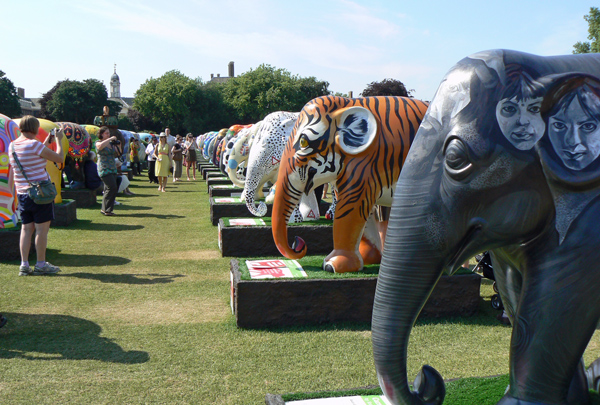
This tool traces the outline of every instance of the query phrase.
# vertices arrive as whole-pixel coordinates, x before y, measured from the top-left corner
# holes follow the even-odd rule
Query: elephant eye
[[[309,145],[308,141],[305,136],[306,135],[301,135],[299,142],[301,147],[303,149],[308,147]]]
[[[458,138],[453,138],[448,144],[445,150],[445,167],[448,174],[453,178],[457,180],[462,180],[470,174],[473,166],[469,158],[466,145]]]

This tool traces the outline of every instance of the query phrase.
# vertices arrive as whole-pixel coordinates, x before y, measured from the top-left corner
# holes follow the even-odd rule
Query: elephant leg
[[[363,260],[363,263],[367,265],[370,264],[380,264],[382,255],[380,251],[377,246],[376,246],[369,240],[364,236],[361,239],[359,247],[360,254]]]
[[[529,403],[517,401],[527,401],[538,404],[567,404],[570,397],[571,403],[585,404],[589,402],[584,381],[572,381],[584,378],[579,376],[580,360],[595,329],[598,321],[600,300],[596,290],[599,277],[579,261],[568,263],[554,261],[553,265],[549,265],[546,269],[527,269],[534,277],[524,278],[523,289],[514,322],[510,356],[510,390],[500,403],[505,404]]]
[[[371,215],[368,219],[362,235],[359,247],[359,251],[364,264],[377,264],[381,262],[383,248],[383,244],[380,238],[380,232],[379,221],[376,220],[377,215]]]
[[[346,215],[341,218],[335,218],[333,226],[334,245],[334,249],[324,260],[323,268],[327,271],[338,273],[351,272],[355,272],[363,269],[363,260],[359,252],[359,244],[366,222],[360,215],[357,209],[353,209]]]
[[[522,288],[522,277],[521,272],[517,269],[521,266],[515,266],[505,259],[504,252],[490,252],[496,285],[502,301],[505,310],[512,324],[514,324],[513,320],[517,310],[519,298]]]

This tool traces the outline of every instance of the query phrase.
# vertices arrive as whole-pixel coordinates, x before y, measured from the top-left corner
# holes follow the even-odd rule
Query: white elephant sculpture
[[[275,183],[278,175],[279,165],[283,151],[298,117],[299,113],[283,112],[270,113],[264,118],[260,129],[255,136],[248,158],[247,172],[243,195],[249,210],[254,216],[264,216],[267,212],[267,205],[262,201],[256,208],[255,201],[257,190],[261,190],[267,182]],[[317,220],[320,216],[319,207],[313,191],[308,196],[304,195],[301,200],[300,207],[296,208],[290,217],[289,222],[301,222],[305,220]]]

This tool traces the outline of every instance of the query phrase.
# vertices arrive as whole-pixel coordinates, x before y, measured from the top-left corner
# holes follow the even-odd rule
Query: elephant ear
[[[366,150],[374,140],[377,133],[377,122],[375,117],[367,108],[355,106],[343,110],[339,117],[336,133],[336,140],[341,149],[349,155],[356,155]]]
[[[282,127],[284,130],[286,134],[287,134],[291,133],[292,130],[297,120],[297,119],[288,118],[288,119],[283,120],[281,123]]]

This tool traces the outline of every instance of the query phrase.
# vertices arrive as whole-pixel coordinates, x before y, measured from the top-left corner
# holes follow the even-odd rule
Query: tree
[[[589,14],[585,15],[584,18],[588,23],[588,39],[592,42],[584,42],[578,41],[574,46],[573,54],[592,53],[600,53],[600,10],[596,7],[591,7]]]
[[[0,113],[12,118],[20,117],[22,113],[16,88],[11,80],[6,77],[4,72],[0,70]]]
[[[329,94],[328,88],[329,83],[325,81],[319,81],[314,77],[302,78],[298,76],[292,76],[286,69],[277,69],[269,65],[263,64],[258,67],[228,81],[223,86],[223,95],[225,103],[234,113],[239,123],[253,123],[261,120],[270,113],[276,111],[300,111],[307,102],[316,97]]]
[[[119,115],[118,118],[118,128],[121,129],[131,131],[136,131],[132,121],[129,119],[128,115]]]
[[[49,91],[43,94],[40,103],[41,117],[53,121],[57,121],[48,110],[47,107],[48,103],[52,98],[56,91],[64,81],[58,81]]]
[[[407,90],[405,86],[401,81],[394,79],[385,79],[380,82],[371,82],[360,95],[364,97],[377,96],[391,96],[412,97],[412,92],[415,90]]]
[[[127,116],[128,120],[132,123],[133,129],[135,132],[150,131],[159,132],[161,129],[161,125],[156,123],[149,118],[140,113],[140,112],[132,108],[128,110]]]
[[[142,116],[151,117],[152,121],[160,124],[161,129],[168,126],[174,134],[190,132],[200,126],[202,120],[198,115],[197,106],[201,98],[201,80],[189,78],[176,70],[172,70],[157,79],[153,78],[149,79],[135,92],[134,107]]]
[[[57,83],[50,91],[43,95],[41,103],[42,108],[42,112],[44,116],[55,121],[61,121],[74,122],[80,124],[91,124],[95,116],[102,115],[103,106],[108,105],[113,114],[117,115],[121,108],[121,104],[108,100],[107,89],[103,83],[95,79],[87,79],[82,82],[78,81],[66,80]]]

